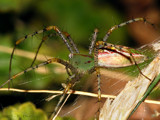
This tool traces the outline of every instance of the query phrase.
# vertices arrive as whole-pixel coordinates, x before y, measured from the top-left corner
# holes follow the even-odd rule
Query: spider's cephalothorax
[[[94,67],[94,57],[90,55],[78,54],[70,54],[69,56],[69,60],[70,64],[71,64],[80,71],[85,72],[86,72],[92,68]]]
[[[59,63],[65,66],[68,74],[67,83],[63,86],[64,88],[62,96],[59,101],[56,107],[54,112],[51,117],[51,119],[55,119],[59,112],[62,107],[70,95],[71,94],[67,95],[68,90],[73,89],[73,88],[77,81],[79,81],[81,77],[85,74],[90,74],[94,72],[95,71],[97,75],[98,87],[98,100],[100,103],[101,99],[101,90],[100,83],[101,85],[100,69],[101,67],[105,68],[116,67],[124,67],[134,65],[136,65],[143,62],[146,58],[146,56],[145,56],[136,50],[128,47],[106,43],[107,40],[110,35],[114,30],[126,25],[134,22],[141,21],[148,22],[143,18],[136,18],[125,22],[118,25],[115,25],[109,29],[105,36],[104,35],[103,41],[98,41],[96,42],[98,31],[98,29],[95,29],[93,34],[92,36],[92,40],[89,48],[89,52],[88,55],[85,55],[79,52],[79,51],[71,37],[67,32],[61,32],[57,26],[50,26],[36,32],[32,34],[26,36],[18,40],[17,41],[13,49],[10,60],[9,71],[9,77],[10,79],[8,80],[2,85],[0,87],[2,87],[9,82],[19,76],[29,71],[37,68],[54,62]],[[11,68],[13,56],[17,45],[18,45],[29,37],[42,33],[46,31],[52,31],[50,30],[54,30],[61,38],[66,45],[70,53],[69,57],[69,61],[66,61],[59,58],[52,58],[38,65],[34,66],[33,66],[36,59],[39,51],[42,44],[48,37],[52,36],[52,33],[47,36],[43,37],[43,38],[39,46],[34,59],[30,67],[23,71],[11,77]],[[148,76],[143,75],[146,77]],[[94,54],[93,52],[94,49]]]

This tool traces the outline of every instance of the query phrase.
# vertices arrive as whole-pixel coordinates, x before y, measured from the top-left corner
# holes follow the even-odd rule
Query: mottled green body
[[[77,54],[73,54],[71,55],[70,56],[70,62],[73,66],[82,71],[86,71],[89,70],[94,67],[94,57],[89,55]]]

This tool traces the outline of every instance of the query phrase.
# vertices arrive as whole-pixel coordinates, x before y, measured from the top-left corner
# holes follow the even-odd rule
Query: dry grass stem
[[[9,88],[10,89],[6,88],[0,88],[0,91],[7,91],[5,92],[11,91],[18,92],[33,93],[45,93],[58,94],[62,94],[63,92],[64,91],[52,90],[25,90],[21,89]],[[94,93],[87,92],[81,91],[75,91],[70,90],[67,94],[73,94],[77,95],[88,96],[97,98],[98,95]],[[104,98],[115,99],[116,97],[117,96],[111,95],[102,94],[101,97]],[[159,104],[160,106],[160,101],[150,100],[146,100],[143,102],[154,104]]]

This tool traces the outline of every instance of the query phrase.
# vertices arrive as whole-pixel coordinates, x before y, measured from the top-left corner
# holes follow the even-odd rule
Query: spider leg
[[[14,53],[15,50],[17,46],[18,45],[23,41],[30,37],[35,36],[37,34],[43,33],[47,30],[45,29],[37,31],[32,34],[27,35],[23,37],[16,41],[15,45],[14,46],[13,50],[11,54],[9,66],[9,79],[11,76],[11,66]]]
[[[101,102],[101,79],[100,72],[100,68],[96,67],[95,69],[96,69],[97,78],[98,88],[98,102]]]
[[[67,93],[76,83],[82,76],[82,75],[80,72],[79,74],[76,68],[75,68],[69,63],[68,62],[58,58],[52,58],[50,59],[46,60],[48,61],[42,62],[42,63],[32,67],[30,67],[23,71],[18,73],[13,76],[0,86],[0,88],[7,84],[8,83],[12,80],[25,73],[38,68],[45,65],[50,64],[54,62],[59,63],[65,66],[69,73],[69,80],[67,84],[68,85],[65,85],[62,96],[61,96],[59,101],[51,117],[54,120],[54,119],[58,114],[64,105],[71,94],[71,92],[68,96]],[[69,70],[70,68],[70,72]],[[72,76],[71,74],[72,72]]]
[[[11,54],[9,66],[9,80],[11,77],[11,70],[12,66],[10,65],[12,65],[12,61],[15,49],[16,49],[17,45],[18,45],[25,40],[30,37],[32,37],[36,35],[36,34],[40,34],[46,32],[44,31],[49,31],[53,30],[56,31],[61,38],[64,42],[66,45],[68,49],[71,53],[74,53],[71,47],[66,39],[63,35],[62,33],[57,26],[49,26],[41,30],[35,32],[31,34],[25,36],[16,41],[15,45],[14,46],[13,50]],[[31,65],[31,67],[36,59],[39,49],[38,50],[36,54],[35,58],[32,63]],[[40,48],[42,44],[45,39],[43,39],[39,46]]]
[[[37,57],[39,51],[41,47],[44,42],[45,41],[49,38],[53,36],[55,36],[55,34],[50,34],[42,38],[42,40],[38,47],[37,52],[36,50],[36,54],[33,61],[32,60],[31,67],[32,67]],[[71,37],[67,32],[63,32],[63,33],[67,38],[69,40],[69,44],[72,45],[70,47],[74,49],[76,53],[79,53],[79,51]]]
[[[77,72],[73,74],[72,72],[73,75],[71,77],[70,75],[68,79],[69,81],[67,85],[65,84],[62,85],[64,88],[62,96],[60,98],[58,103],[55,108],[53,113],[52,114],[50,118],[50,120],[55,120],[55,119],[64,105],[68,99],[69,97],[72,93],[71,93],[67,95],[67,92],[74,87],[77,81],[79,81],[79,79],[84,75],[79,73],[78,74],[78,70]]]
[[[46,36],[42,38],[42,39],[39,45],[34,58],[30,66],[31,68],[33,66],[34,62],[35,62],[40,49],[43,43],[50,37],[55,36],[52,34],[50,34]]]
[[[68,99],[71,94],[71,93],[67,95],[67,93],[73,86],[73,84],[69,83],[66,85],[65,84],[65,88],[64,88],[62,96],[60,98],[58,103],[55,108],[53,113],[52,114],[50,118],[50,120],[54,120],[57,116],[64,105]],[[66,98],[66,96],[67,96],[67,97]],[[65,99],[65,100],[64,101],[64,99]],[[63,102],[63,103],[62,104],[62,102]]]
[[[98,89],[98,97],[99,107],[98,112],[100,112],[100,108],[101,96],[101,81],[100,68],[98,66],[98,50],[97,46],[96,46],[94,54],[94,57],[95,69],[97,77]]]
[[[131,52],[130,55],[131,56],[133,61],[134,61],[134,63],[138,69],[138,70],[140,73],[142,75],[150,81],[153,81],[151,79],[144,74],[143,74],[141,70],[134,57]]]
[[[10,62],[9,73],[9,78],[11,75],[11,66],[12,60],[14,53],[15,50],[17,45],[18,45],[25,40],[30,37],[32,37],[36,35],[36,34],[40,34],[46,32],[44,31],[49,31],[53,30],[57,32],[64,42],[71,53],[73,53],[73,51],[69,44],[61,32],[58,28],[57,26],[49,26],[47,27],[42,30],[37,31],[32,34],[27,35],[24,37],[23,37],[20,39],[16,41],[15,45],[11,54]]]
[[[80,53],[76,45],[71,37],[69,33],[65,32],[62,33],[66,36],[70,43],[71,47],[73,47],[76,53]]]
[[[47,31],[54,30],[57,32],[66,45],[68,49],[71,53],[74,53],[71,46],[70,46],[68,42],[62,33],[57,26],[50,26],[46,28]]]
[[[113,31],[121,27],[125,26],[134,22],[143,21],[153,26],[154,25],[149,22],[145,20],[147,19],[143,18],[135,18],[133,19],[132,19],[117,25],[114,25],[114,26],[110,28],[106,34],[103,39],[104,42],[107,41],[108,38]]]
[[[93,34],[92,37],[92,38],[89,49],[89,54],[92,54],[93,48],[94,48],[97,37],[98,29],[95,29]]]
[[[54,63],[59,63],[65,66],[67,66],[67,68],[69,68],[72,72],[73,73],[77,72],[77,71],[71,64],[66,61],[63,60],[59,58],[52,58],[48,59],[48,60],[41,63],[35,66],[27,68],[27,69],[14,75],[11,77],[4,83],[0,86],[0,88],[7,84],[8,83],[12,80],[23,74],[27,72],[38,68],[45,65],[50,64],[56,62]]]
[[[71,72],[69,71],[68,67],[65,67],[66,71],[69,76],[71,76]]]
[[[56,109],[55,109],[57,112],[53,112],[53,114],[51,115],[50,120],[55,120],[64,105],[66,103],[71,94],[71,93],[67,95],[67,97],[65,98],[66,94],[63,94],[63,96],[61,96],[61,98],[60,97],[59,104],[57,104]],[[65,99],[61,106],[60,105],[64,98]],[[60,107],[60,108],[59,107]],[[59,109],[58,109],[59,108]]]

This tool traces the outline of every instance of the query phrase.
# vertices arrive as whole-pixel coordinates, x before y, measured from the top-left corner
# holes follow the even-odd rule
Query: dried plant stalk
[[[102,109],[101,108],[99,119],[102,120],[126,120],[129,116],[132,111],[138,103],[143,97],[149,86],[152,82],[158,75],[160,72],[160,52],[159,52],[152,62],[145,68],[142,71],[142,73],[152,80],[151,81],[149,80],[141,74],[139,74],[139,76],[133,80],[128,82],[125,87],[121,92],[116,98],[112,103],[112,101],[111,99],[107,99]],[[154,49],[156,52],[159,51],[160,47],[160,43],[159,41],[152,44],[153,51]]]

